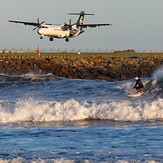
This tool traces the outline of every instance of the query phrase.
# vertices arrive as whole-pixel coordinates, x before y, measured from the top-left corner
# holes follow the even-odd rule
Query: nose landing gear
[[[69,37],[66,37],[65,41],[68,42],[69,42]]]

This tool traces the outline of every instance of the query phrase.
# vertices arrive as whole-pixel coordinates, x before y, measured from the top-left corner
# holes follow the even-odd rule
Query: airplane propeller
[[[45,21],[41,21],[43,22],[39,23],[39,17],[37,20],[37,26],[32,30],[35,30],[40,27],[44,22],[45,24]]]
[[[74,24],[71,24],[71,20],[70,18],[69,23],[70,24],[64,23],[65,28],[68,29],[73,30],[72,27]]]

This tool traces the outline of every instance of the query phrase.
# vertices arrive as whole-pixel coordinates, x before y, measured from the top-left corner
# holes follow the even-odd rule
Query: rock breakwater
[[[97,57],[57,57],[40,59],[38,58],[27,58],[21,59],[13,58],[0,60],[0,73],[12,75],[20,75],[29,73],[38,74],[44,74],[51,73],[57,76],[72,79],[99,79],[109,81],[117,81],[130,79],[136,76],[141,77],[151,77],[154,71],[162,65],[163,65],[163,58],[150,57],[140,58],[131,58],[125,57],[127,58],[119,57],[102,57]]]

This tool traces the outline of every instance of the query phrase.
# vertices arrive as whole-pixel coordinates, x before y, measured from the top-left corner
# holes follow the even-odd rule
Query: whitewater
[[[27,74],[20,76],[11,76],[3,74],[0,75],[0,162],[67,162],[148,162],[161,162],[163,159],[163,139],[162,135],[163,131],[163,67],[154,72],[153,77],[149,78],[140,78],[145,86],[143,95],[136,98],[128,98],[128,94],[135,93],[130,90],[135,84],[134,79],[117,82],[108,82],[100,80],[85,80],[60,78],[50,74],[41,75]]]

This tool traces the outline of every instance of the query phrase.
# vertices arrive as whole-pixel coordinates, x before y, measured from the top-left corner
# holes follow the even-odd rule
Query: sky
[[[95,49],[96,52],[99,48],[104,51],[132,49],[139,50],[154,50],[163,51],[163,0],[61,0],[63,1],[55,0],[0,0],[0,18],[1,22],[0,33],[0,49],[24,49],[22,50],[31,49],[36,49],[39,44],[40,49],[52,50],[65,49],[69,50],[74,49],[90,50]],[[84,11],[87,13],[93,13],[97,16],[85,16],[84,23],[109,23],[114,24],[114,26],[95,28],[85,29],[84,33],[77,37],[70,39],[70,42],[65,42],[65,39],[54,39],[54,41],[50,42],[47,36],[42,41],[37,33],[37,30],[33,31],[33,26],[26,26],[22,24],[9,23],[8,20],[15,20],[36,22],[38,17],[42,23],[43,20],[47,23],[58,24],[68,23],[71,18],[73,23],[77,22],[78,16],[67,15],[70,12],[79,12]]]

